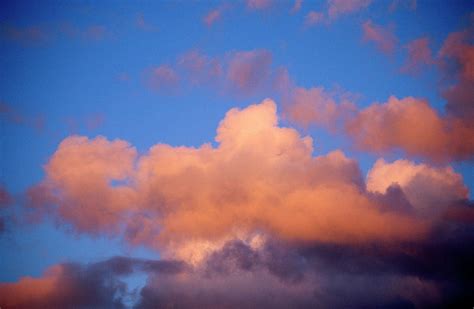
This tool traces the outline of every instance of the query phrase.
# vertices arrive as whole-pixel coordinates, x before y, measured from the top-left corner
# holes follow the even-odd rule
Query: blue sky
[[[303,88],[322,87],[328,91],[348,93],[358,110],[377,102],[386,102],[390,96],[424,98],[441,115],[445,114],[446,99],[441,92],[441,86],[445,81],[443,72],[435,62],[425,66],[417,73],[405,73],[400,70],[408,60],[407,44],[421,37],[429,37],[429,46],[435,59],[449,34],[470,27],[473,19],[474,3],[467,1],[398,1],[374,1],[374,2],[310,25],[306,21],[310,11],[326,14],[327,3],[323,1],[303,1],[300,9],[292,12],[293,1],[276,1],[262,8],[253,9],[243,1],[3,1],[0,8],[0,101],[9,109],[0,113],[0,183],[13,197],[14,203],[2,211],[8,218],[4,232],[0,236],[0,281],[13,282],[26,275],[39,277],[48,266],[68,261],[95,262],[111,256],[121,255],[157,259],[161,253],[150,248],[130,245],[117,236],[81,234],[65,223],[49,217],[38,223],[24,223],[25,192],[45,177],[44,167],[63,139],[75,134],[92,138],[101,135],[110,140],[119,139],[127,141],[142,155],[154,144],[165,143],[174,146],[198,146],[210,142],[215,145],[216,129],[228,110],[234,107],[243,108],[269,97],[276,101],[283,126],[295,127],[302,134],[314,138],[314,155],[322,155],[339,148],[349,157],[357,160],[364,176],[380,156],[391,162],[403,158],[400,150],[381,154],[356,149],[348,136],[314,125],[308,128],[292,121],[280,113],[283,109],[283,95],[271,87],[262,87],[251,93],[236,93],[211,85],[192,85],[178,66],[180,57],[191,51],[197,51],[211,59],[218,59],[224,63],[241,51],[267,50],[271,53],[270,72],[286,67],[293,84]],[[149,70],[163,65],[173,68],[178,72],[180,84],[176,88],[156,89],[148,84]],[[395,36],[394,47],[390,52],[379,51],[376,40],[364,39],[363,25],[367,20]],[[462,175],[471,197],[474,189],[474,168],[471,160],[454,160],[440,164],[453,166],[455,171]],[[212,10],[219,10],[221,16],[209,26],[203,20]],[[422,156],[410,158],[416,162],[426,162]]]

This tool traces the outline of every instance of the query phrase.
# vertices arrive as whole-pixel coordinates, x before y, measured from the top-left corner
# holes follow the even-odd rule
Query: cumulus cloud
[[[138,156],[135,149],[122,140],[109,141],[102,137],[91,139],[74,135],[64,140],[45,166],[46,178],[30,190],[31,207],[43,213],[51,213],[61,222],[66,222],[80,232],[117,234],[123,232],[128,242],[135,245],[144,244],[161,251],[164,255],[174,256],[183,248],[199,242],[219,243],[237,237],[245,238],[256,233],[296,242],[364,243],[379,240],[392,242],[423,237],[428,224],[398,211],[387,211],[384,206],[365,192],[365,185],[356,162],[348,158],[340,151],[313,157],[312,138],[300,136],[296,130],[278,126],[275,102],[267,99],[260,104],[252,105],[242,110],[231,109],[217,129],[217,148],[207,144],[197,148],[159,144],[154,146],[145,154]],[[198,251],[205,246],[195,246]]]
[[[394,34],[392,29],[388,28],[375,24],[370,20],[368,20],[362,24],[363,34],[363,38],[365,41],[369,41],[373,42],[379,50],[385,53],[391,53],[394,51],[398,41]]]
[[[390,187],[395,185],[400,187],[406,196],[409,202],[419,214],[429,216],[435,215],[445,211],[447,208],[460,201],[464,201],[468,199],[468,190],[464,183],[461,175],[457,173],[450,167],[431,167],[425,164],[416,164],[407,160],[400,160],[390,163],[385,162],[383,159],[379,159],[368,173],[367,180],[367,189],[370,191],[385,194]]]
[[[471,159],[474,154],[474,128],[469,124],[458,119],[447,116],[441,116],[429,105],[427,101],[409,97],[401,99],[392,96],[386,103],[380,104],[376,103],[360,111],[346,123],[346,131],[360,148],[366,149],[378,153],[382,153],[401,148],[407,155],[422,157],[439,162],[446,161]]]

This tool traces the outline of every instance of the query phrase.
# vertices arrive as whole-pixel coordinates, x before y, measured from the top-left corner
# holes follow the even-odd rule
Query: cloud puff
[[[338,122],[348,116],[355,107],[349,100],[342,98],[340,102],[336,102],[335,96],[321,87],[309,88],[311,89],[299,88],[293,88],[290,94],[284,103],[284,114],[290,120],[306,127],[312,124],[332,129],[336,128]]]
[[[374,42],[377,48],[381,51],[385,53],[391,53],[394,51],[398,41],[392,30],[375,24],[371,20],[370,19],[362,24],[363,34],[363,39],[366,41],[370,41]]]
[[[429,38],[423,37],[412,41],[405,46],[405,49],[407,49],[408,57],[405,64],[402,66],[401,71],[407,73],[417,73],[426,66],[434,64],[435,62],[433,58],[431,50],[429,46]]]
[[[362,110],[353,118],[346,123],[346,131],[355,141],[359,147],[379,153],[390,151],[394,149],[400,149],[409,155],[428,158],[433,161],[445,161],[471,159],[474,154],[474,128],[470,125],[455,118],[440,116],[434,109],[430,107],[427,101],[408,97],[400,100],[393,96],[384,104],[374,104]]]
[[[386,163],[383,159],[379,159],[368,173],[367,180],[367,189],[372,192],[376,192],[384,194],[391,186],[396,185],[402,189],[408,200],[418,213],[429,216],[435,214],[445,211],[447,207],[451,206],[457,202],[467,200],[468,198],[468,190],[464,183],[461,175],[454,172],[451,167],[439,168],[427,166],[426,164],[416,164],[407,160],[400,160],[390,163]]]
[[[256,90],[260,88],[269,77],[271,71],[272,55],[269,51],[263,50],[255,50],[253,51],[248,51],[238,52],[233,55],[228,64],[227,77],[229,84],[233,91],[237,91],[238,93],[249,94],[255,93]]]
[[[58,220],[69,223],[78,231],[90,233],[125,233],[125,238],[132,244],[144,244],[171,256],[180,248],[196,241],[221,242],[241,235],[266,234],[293,242],[308,242],[361,243],[379,240],[390,242],[423,237],[427,227],[426,223],[396,211],[386,211],[379,202],[365,192],[363,180],[356,162],[348,158],[339,150],[322,156],[312,157],[312,138],[300,136],[296,130],[278,126],[275,102],[266,99],[260,104],[252,105],[242,110],[232,108],[218,126],[216,139],[218,148],[206,144],[198,148],[186,147],[174,147],[163,144],[154,145],[147,153],[137,157],[135,149],[122,140],[109,141],[102,137],[90,140],[84,137],[75,136],[64,139],[45,167],[46,177],[41,183],[30,190],[31,206],[41,212],[52,213]]]

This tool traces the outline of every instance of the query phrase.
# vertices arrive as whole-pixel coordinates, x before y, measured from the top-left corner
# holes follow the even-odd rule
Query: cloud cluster
[[[166,256],[185,258],[189,263],[198,260],[230,239],[251,239],[268,236],[296,243],[311,243],[362,244],[377,241],[392,243],[415,240],[425,237],[433,223],[441,216],[450,204],[467,198],[467,192],[460,176],[450,169],[442,170],[396,162],[397,167],[391,169],[378,161],[369,176],[368,191],[356,162],[348,158],[340,151],[314,157],[312,138],[300,136],[296,130],[278,126],[275,102],[268,99],[261,103],[242,109],[231,109],[217,128],[217,147],[205,144],[197,148],[159,144],[154,146],[146,153],[141,155],[127,142],[120,140],[109,141],[103,137],[92,139],[79,136],[68,137],[61,144],[45,166],[46,178],[29,190],[30,206],[39,213],[49,214],[82,233],[121,235],[132,245],[145,245],[158,250]],[[401,187],[397,190],[383,190],[390,186],[391,179]],[[404,165],[406,176],[398,177],[393,171],[402,172],[399,165]],[[406,209],[401,209],[398,204],[400,200],[407,200]],[[414,192],[421,192],[422,196],[414,196]],[[438,211],[423,211],[424,207]],[[438,207],[429,201],[443,204]],[[442,199],[436,192],[444,192]],[[380,178],[390,183],[381,183]]]
[[[473,287],[473,273],[469,266],[474,255],[472,234],[441,222],[438,232],[421,242],[410,242],[391,246],[381,243],[355,246],[328,244],[295,245],[271,239],[258,248],[240,240],[230,240],[217,250],[213,251],[201,264],[194,266],[175,260],[147,260],[122,257],[115,257],[105,261],[83,265],[75,263],[58,264],[52,267],[40,278],[23,277],[17,283],[0,283],[0,304],[6,308],[59,308],[73,306],[79,308],[102,307],[121,308],[125,307],[142,308],[170,307],[185,308],[298,308],[371,307],[463,307],[472,303],[473,297],[469,292]],[[136,274],[144,274],[147,279],[143,286],[128,287],[125,279]]]
[[[278,92],[285,90],[282,87],[288,86],[289,81],[284,81],[285,77],[289,80],[287,72],[279,68],[274,68],[272,53],[264,49],[258,49],[246,51],[234,51],[221,56],[213,57],[205,54],[198,50],[191,50],[177,57],[176,62],[171,65],[163,64],[146,70],[145,75],[145,81],[149,88],[155,91],[162,92],[178,91],[189,87],[200,86],[210,87],[215,91],[222,94],[228,94],[239,97],[246,97],[261,93],[265,90],[274,90]]]
[[[425,100],[409,97],[401,99],[392,96],[383,104],[376,103],[360,111],[346,123],[346,131],[360,148],[380,153],[385,153],[397,149],[403,150],[409,156],[426,158],[436,162],[444,162],[454,160],[468,160],[474,157],[474,127],[469,123],[449,115],[441,116]]]

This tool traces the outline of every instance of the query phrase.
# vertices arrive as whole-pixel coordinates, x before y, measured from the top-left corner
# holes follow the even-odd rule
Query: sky
[[[373,0],[282,1],[270,0],[221,1],[0,1],[0,308],[157,308],[225,308],[374,307],[399,308],[473,306],[474,274],[469,265],[474,257],[474,9],[473,1]]]

